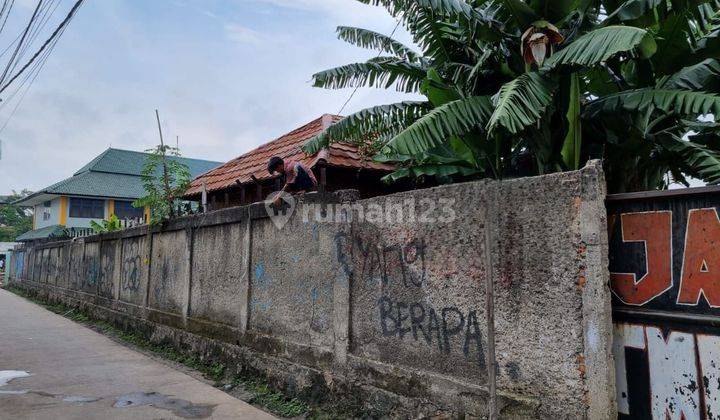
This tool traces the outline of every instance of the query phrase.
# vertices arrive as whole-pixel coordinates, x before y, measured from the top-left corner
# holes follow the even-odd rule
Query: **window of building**
[[[91,218],[100,219],[104,218],[104,200],[80,198],[70,198],[70,203],[69,216],[79,218]]]
[[[47,221],[50,220],[51,216],[51,212],[48,210],[44,210],[43,213],[43,221]]]
[[[117,217],[122,220],[125,219],[135,219],[144,217],[144,212],[143,208],[136,208],[132,206],[132,202],[128,201],[115,201],[114,208],[114,212]]]
[[[52,206],[52,202],[50,201],[46,201],[43,203],[44,207],[50,207]]]

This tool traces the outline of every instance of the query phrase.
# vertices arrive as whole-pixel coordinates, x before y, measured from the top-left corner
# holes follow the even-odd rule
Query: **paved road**
[[[77,419],[164,419],[187,418],[236,419],[273,419],[270,415],[209,385],[142,354],[127,348],[91,330],[33,304],[0,288],[0,419],[49,419],[54,420]],[[16,377],[3,386],[8,377]],[[28,372],[30,376],[22,377],[22,371]]]

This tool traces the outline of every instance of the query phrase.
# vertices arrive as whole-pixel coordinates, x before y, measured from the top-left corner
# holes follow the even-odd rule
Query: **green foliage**
[[[333,138],[357,143],[361,143],[372,136],[394,136],[430,110],[430,104],[426,102],[417,102],[410,101],[393,104],[383,105],[368,108],[347,117],[332,126],[305,144],[304,149],[310,153],[316,153],[321,149],[328,146]]]
[[[446,138],[467,133],[475,126],[489,120],[491,108],[490,97],[473,97],[468,99],[461,99],[444,104],[432,110],[426,115],[419,119],[388,142],[387,146],[394,152],[402,154],[418,154],[429,150],[444,143]]]
[[[720,150],[720,129],[717,124],[705,125],[700,132],[690,127],[702,118],[717,120],[720,114],[720,1],[668,0],[358,0],[364,3],[384,7],[413,37],[417,51],[386,36],[357,28],[339,27],[338,36],[345,41],[391,55],[314,74],[315,86],[330,88],[364,86],[396,89],[425,95],[427,102],[393,104],[360,111],[308,142],[304,150],[312,154],[334,141],[348,141],[382,153],[375,158],[398,163],[399,170],[385,178],[390,181],[408,177],[434,177],[439,181],[487,177],[500,178],[578,169],[589,159],[603,158],[610,191],[617,192],[668,187],[668,173],[673,181],[686,182],[686,176],[695,176],[711,183],[720,183],[720,162],[715,158]]]
[[[692,176],[706,181],[710,183],[716,183],[720,182],[720,173],[718,173],[717,168],[720,163],[720,153],[702,145],[680,139],[676,136],[668,135],[660,138],[662,146],[671,152],[678,154],[684,158],[682,162],[685,167],[683,168],[685,172]]]
[[[335,89],[367,85],[378,87],[389,88],[395,84],[397,91],[412,92],[418,89],[425,76],[426,70],[421,66],[393,57],[378,57],[363,63],[355,63],[327,70],[313,75],[314,86]]]
[[[640,18],[653,10],[663,2],[662,0],[626,0],[610,15],[608,16],[607,20],[611,21],[616,18],[622,21],[629,21]]]
[[[156,224],[176,216],[177,197],[181,197],[186,190],[191,180],[189,168],[177,158],[181,156],[179,149],[162,144],[146,151],[149,153],[141,173],[141,177],[146,194],[145,196],[133,202],[133,206],[138,208],[149,207],[151,215],[150,224]]]
[[[242,376],[236,376],[231,383],[234,386],[240,386],[247,391],[249,391],[253,396],[248,402],[252,404],[260,405],[272,413],[285,418],[290,418],[299,416],[308,412],[309,406],[303,401],[296,398],[290,398],[280,392],[274,390],[265,382],[252,377]]]
[[[90,226],[95,233],[104,233],[116,231],[121,230],[122,226],[120,221],[115,214],[112,214],[107,220],[103,220],[99,223],[93,220],[90,221]]]
[[[665,81],[660,83],[660,87],[668,89],[679,89],[697,91],[701,91],[705,90],[713,92],[720,92],[720,62],[716,59],[707,59],[697,64],[686,67],[682,69],[670,77]]]
[[[711,113],[720,116],[720,95],[681,90],[659,89],[646,88],[636,90],[626,91],[606,96],[590,102],[586,108],[587,116],[594,117],[601,113],[616,113],[626,111],[634,111],[639,112],[648,111],[652,107],[663,112],[665,115],[674,114],[685,116],[691,116]]]
[[[379,50],[386,53],[390,53],[399,58],[407,60],[409,62],[417,62],[418,56],[412,49],[397,41],[391,38],[373,31],[360,28],[340,26],[337,29],[338,38],[355,45],[365,48],[369,48]]]
[[[30,191],[24,190],[20,192],[13,191],[9,196],[0,197],[6,204],[0,204],[0,242],[11,242],[15,241],[16,237],[28,231],[32,230],[32,215],[24,209],[11,203],[32,194]]]
[[[581,120],[581,116],[580,112],[581,106],[581,97],[579,76],[575,73],[570,76],[570,85],[568,101],[568,108],[566,116],[568,126],[568,130],[562,148],[561,155],[564,163],[567,168],[576,170],[580,168],[580,157],[582,137]]]
[[[626,26],[608,26],[587,33],[552,56],[546,63],[546,68],[552,68],[559,65],[570,65],[590,67],[604,62],[620,53],[629,52],[635,52],[639,57],[647,58],[653,55],[657,49],[656,41],[648,31],[638,28]]]
[[[552,100],[552,84],[538,73],[526,73],[503,85],[493,101],[495,108],[487,127],[489,132],[493,132],[500,125],[513,134],[517,134],[540,119],[543,113]]]

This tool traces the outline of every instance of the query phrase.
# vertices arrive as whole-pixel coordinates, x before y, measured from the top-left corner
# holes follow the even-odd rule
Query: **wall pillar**
[[[186,253],[185,260],[187,261],[188,267],[183,299],[183,310],[182,315],[184,324],[187,325],[187,319],[190,313],[191,288],[192,288],[193,257],[194,235],[194,230],[191,226],[185,229],[186,237]]]
[[[121,239],[116,241],[116,246],[114,254],[115,256],[115,267],[113,271],[113,299],[116,301],[120,299],[120,289],[122,280],[123,258],[123,240]]]
[[[248,213],[245,222],[245,232],[243,240],[243,263],[241,267],[242,272],[241,276],[239,301],[240,305],[239,309],[240,319],[238,328],[243,336],[246,333],[248,325],[250,304],[249,306],[251,277],[252,255],[252,219],[250,216],[250,206],[248,206]]]
[[[498,195],[499,183],[494,182],[488,185],[486,208],[486,218],[484,226],[485,238],[485,259],[486,271],[485,276],[486,308],[485,306],[487,329],[487,356],[488,392],[489,396],[488,405],[488,418],[491,420],[496,420],[498,415],[497,408],[497,388],[496,355],[495,351],[494,286],[495,273],[494,268],[494,256],[497,252],[498,230]]]
[[[335,363],[340,366],[346,365],[349,346],[350,310],[350,283],[351,279],[349,275],[339,268],[337,276],[333,284],[333,310],[334,348]],[[335,246],[341,246],[338,242]]]
[[[152,232],[152,228],[149,224],[147,227],[146,252],[146,259],[141,263],[147,264],[146,283],[145,293],[143,297],[143,307],[147,309],[148,305],[150,289],[151,278],[152,260],[153,236]]]

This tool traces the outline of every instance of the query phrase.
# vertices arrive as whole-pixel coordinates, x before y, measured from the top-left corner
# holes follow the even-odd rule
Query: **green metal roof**
[[[140,176],[145,162],[149,155],[147,153],[109,148],[75,173],[74,176],[89,171]],[[188,166],[190,173],[194,177],[215,168],[223,162],[217,162],[179,157],[171,157],[168,159],[179,161]]]
[[[42,192],[49,194],[66,195],[92,196],[116,198],[138,198],[145,195],[141,178],[138,176],[101,172],[88,171],[64,180],[49,187],[45,188]]]
[[[33,230],[26,232],[20,235],[16,239],[16,241],[23,242],[41,239],[54,238],[62,238],[67,236],[66,230],[64,226],[60,225],[53,225]]]
[[[80,169],[71,177],[43,189],[17,202],[17,204],[30,203],[38,196],[42,194],[69,195],[114,198],[136,199],[145,195],[141,177],[141,173],[149,154],[146,153],[109,148]],[[202,174],[220,165],[222,162],[217,162],[194,159],[171,157],[171,159],[179,161],[188,166],[192,178]]]

